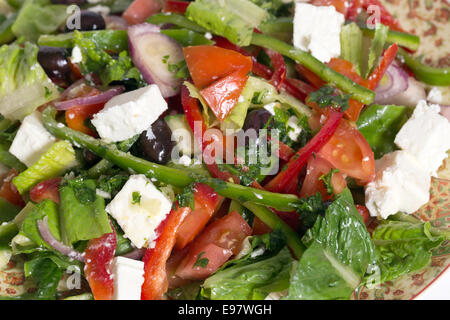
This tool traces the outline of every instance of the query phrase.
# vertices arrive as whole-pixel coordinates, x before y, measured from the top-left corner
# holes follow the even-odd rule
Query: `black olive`
[[[104,19],[101,14],[92,11],[86,10],[82,10],[80,16],[80,26],[72,26],[72,23],[70,23],[66,24],[66,28],[65,30],[66,32],[70,32],[74,31],[74,29],[81,31],[102,30],[106,28],[106,24]],[[73,21],[71,22],[75,22],[77,21]]]
[[[85,164],[89,167],[93,166],[94,165],[101,160],[101,157],[98,156],[94,153],[86,149],[83,149],[82,153]]]
[[[77,5],[81,5],[85,4],[86,1],[84,0],[51,0],[51,3],[54,4],[70,5],[73,4]]]
[[[272,114],[268,111],[264,109],[257,109],[248,113],[243,126],[243,130],[245,131],[249,129],[253,129],[257,131],[259,134],[259,130],[265,128],[269,120],[272,116]],[[273,124],[273,120],[272,120],[268,127],[269,127]]]
[[[171,156],[172,150],[175,145],[175,142],[171,140],[172,135],[172,131],[164,120],[160,118],[152,124],[151,129],[145,131],[140,135],[139,142],[139,148],[144,158],[150,161],[153,161],[161,164],[165,164],[171,160]]]
[[[66,50],[62,48],[54,47],[40,46],[38,52],[37,59],[39,63],[50,78],[56,82],[64,81],[68,79],[70,75],[71,71],[68,62],[66,58],[67,54]]]

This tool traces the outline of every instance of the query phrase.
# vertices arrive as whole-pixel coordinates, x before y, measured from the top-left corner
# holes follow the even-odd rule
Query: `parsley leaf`
[[[343,112],[349,108],[349,104],[350,94],[336,94],[336,89],[330,86],[326,85],[316,91],[311,93],[308,99],[308,102],[316,102],[320,108],[324,108],[330,106],[337,107],[341,107]]]
[[[332,195],[334,192],[331,180],[334,173],[340,172],[339,171],[339,169],[332,169],[326,174],[321,175],[318,180],[323,182],[326,189],[328,195]]]
[[[197,266],[198,267],[202,268],[206,268],[209,262],[209,259],[205,258],[202,258],[202,256],[206,253],[204,252],[200,252],[197,260],[193,266],[193,268]]]
[[[141,194],[137,191],[136,191],[132,193],[132,204],[140,204],[141,198]]]
[[[182,207],[190,207],[194,211],[195,205],[194,193],[195,189],[195,183],[191,183],[182,190],[176,197],[178,201],[179,206]]]

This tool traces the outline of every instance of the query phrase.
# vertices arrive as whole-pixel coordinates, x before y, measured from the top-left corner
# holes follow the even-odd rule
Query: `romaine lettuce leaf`
[[[340,194],[336,196],[336,200],[328,207],[324,216],[319,215],[314,225],[306,234],[303,240],[308,246],[291,277],[289,291],[287,299],[314,300],[349,299],[352,293],[361,283],[369,267],[376,265],[377,257],[375,246],[366,228],[362,219],[354,205],[351,192],[347,189]]]
[[[0,47],[0,112],[5,118],[13,120],[21,120],[26,116],[34,111],[37,107],[58,97],[59,93],[56,86],[49,79],[40,65],[37,60],[38,47],[26,41],[23,46],[16,43],[9,45],[4,45]]]

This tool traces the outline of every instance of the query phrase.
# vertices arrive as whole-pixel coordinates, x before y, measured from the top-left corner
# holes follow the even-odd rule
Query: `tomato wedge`
[[[155,248],[147,249],[143,258],[144,264],[144,282],[142,287],[141,300],[157,300],[162,298],[168,288],[168,279],[166,269],[166,263],[171,253],[176,241],[176,234],[184,219],[190,211],[189,207],[180,208],[178,207],[170,212],[170,213],[163,223],[162,222],[158,229],[160,235],[156,241]]]
[[[45,199],[49,199],[57,203],[60,203],[59,185],[62,179],[61,176],[57,178],[49,179],[42,182],[38,184],[30,190],[30,199],[34,202],[39,203]]]
[[[190,3],[191,2],[185,1],[171,0],[167,0],[164,2],[163,11],[163,12],[178,13],[184,14],[186,10]]]
[[[19,193],[17,189],[12,182],[12,179],[18,175],[19,174],[16,169],[13,168],[3,180],[3,183],[0,189],[0,197],[15,205],[20,207],[24,207],[25,203],[22,197]]]
[[[316,157],[312,156],[309,160],[307,166],[307,173],[303,182],[302,187],[300,191],[300,197],[312,196],[319,192],[321,193],[322,199],[326,200],[331,199],[334,195],[329,195],[322,180],[319,180],[321,176],[329,173],[333,168],[332,164],[318,155]],[[344,190],[346,186],[346,181],[344,176],[341,172],[337,172],[332,175],[331,182],[333,188],[334,194],[338,194]]]
[[[161,1],[157,0],[134,0],[131,4],[125,11],[122,16],[129,25],[139,24],[145,22],[147,18],[154,14],[159,12],[162,7]]]
[[[81,106],[72,108],[66,111],[65,116],[66,123],[68,127],[92,136],[96,135],[93,130],[86,126],[86,121],[92,117],[96,113],[103,109],[104,103],[100,104],[96,104],[87,106]]]
[[[217,195],[212,188],[204,184],[197,183],[194,190],[194,197],[195,205],[193,210],[186,217],[178,230],[176,238],[175,249],[181,250],[196,237],[205,226],[222,203],[223,197]]]
[[[345,120],[342,120],[333,136],[331,138],[322,148],[318,154],[331,163],[334,168],[338,168],[340,172],[356,179],[361,183],[364,184],[371,181],[375,176],[375,164],[374,155],[368,143],[353,123]]]
[[[243,240],[253,232],[250,227],[240,214],[234,211],[219,219],[214,221],[204,229],[202,233],[191,243],[187,254],[178,267],[176,273],[177,276],[184,279],[204,279],[218,269],[223,263],[229,259],[232,254],[237,254],[240,249],[240,246]],[[202,264],[200,260],[205,258],[208,259]]]
[[[117,243],[116,235],[114,229],[112,233],[105,234],[98,238],[89,240],[89,241],[85,250],[85,266],[84,271],[95,300],[111,300],[114,292],[114,284],[110,268],[111,263],[114,257]]]

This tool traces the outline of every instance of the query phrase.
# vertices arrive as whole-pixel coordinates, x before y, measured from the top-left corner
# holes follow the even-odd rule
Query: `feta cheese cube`
[[[173,203],[160,191],[156,188],[150,180],[143,175],[132,175],[121,190],[107,206],[106,210],[111,216],[115,218],[123,230],[127,238],[138,248],[146,247],[153,248],[157,237],[156,229],[169,213]]]
[[[447,158],[447,152],[450,148],[450,122],[444,117],[439,114],[441,108],[437,105],[429,105],[422,99],[417,105],[412,116],[403,126],[397,135],[394,142],[399,148],[408,152],[416,158],[421,165],[423,169],[433,176],[437,176],[437,169],[442,165],[443,160]]]
[[[25,117],[10,147],[9,152],[12,154],[23,163],[29,167],[35,163],[53,144],[56,140],[45,128],[42,122],[42,116],[40,112],[36,111],[26,117]]]
[[[106,103],[104,109],[93,116],[92,122],[102,139],[109,142],[123,141],[143,132],[151,126],[167,108],[167,104],[163,97],[157,85],[149,85],[149,86],[119,95],[114,97]]]
[[[113,300],[141,300],[141,288],[144,281],[144,263],[140,261],[118,256],[120,257],[113,258],[112,267],[112,272],[114,285],[114,289]]]
[[[371,215],[385,218],[400,211],[408,213],[413,213],[429,201],[430,178],[429,174],[415,158],[406,151],[395,151],[384,156],[375,162],[377,171],[375,180],[367,184],[365,188],[366,205]]]
[[[299,136],[302,131],[302,127],[298,125],[298,119],[296,116],[292,116],[288,119],[287,123],[288,131],[288,137],[293,141],[297,141],[297,140]]]
[[[331,58],[339,56],[341,51],[340,40],[340,36],[341,28],[345,20],[344,15],[340,13],[332,6],[315,6],[307,3],[295,2],[295,9],[293,39],[294,46],[305,51],[310,51],[313,56],[324,63],[329,62]]]

